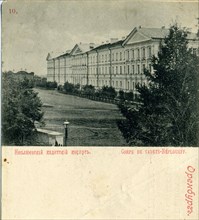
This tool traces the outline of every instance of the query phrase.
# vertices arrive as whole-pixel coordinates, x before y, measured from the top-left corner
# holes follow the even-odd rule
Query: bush
[[[99,90],[100,97],[104,98],[108,98],[113,99],[117,96],[117,93],[113,87],[105,86],[104,85],[100,91]]]
[[[47,82],[46,83],[46,88],[50,89],[54,89],[57,88],[57,82],[53,81],[55,82],[49,82],[51,81]]]
[[[82,87],[82,93],[85,95],[94,95],[95,93],[95,87],[91,85],[86,85]]]

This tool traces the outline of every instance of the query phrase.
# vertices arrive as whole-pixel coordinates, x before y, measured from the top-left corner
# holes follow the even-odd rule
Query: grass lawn
[[[38,93],[44,105],[43,110],[45,112],[44,117],[45,124],[45,129],[53,130],[64,133],[63,123],[66,119],[70,122],[68,132],[68,145],[71,146],[122,146],[127,145],[122,135],[117,126],[116,120],[123,118],[116,105],[100,102],[90,100],[70,95],[61,94],[53,90],[49,90],[35,89]]]

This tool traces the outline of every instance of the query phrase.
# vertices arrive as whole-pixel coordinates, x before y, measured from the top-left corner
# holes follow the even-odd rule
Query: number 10
[[[9,9],[9,13],[12,14],[17,14],[17,13],[16,9]]]

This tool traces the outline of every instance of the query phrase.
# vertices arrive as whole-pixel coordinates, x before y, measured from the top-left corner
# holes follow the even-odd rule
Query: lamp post
[[[67,146],[68,130],[68,128],[69,122],[67,120],[63,123],[64,127],[64,137],[63,146]]]

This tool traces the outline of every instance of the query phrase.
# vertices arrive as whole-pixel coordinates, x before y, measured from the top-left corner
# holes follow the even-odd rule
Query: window
[[[133,66],[132,64],[132,74],[135,74],[134,64]]]
[[[112,81],[112,85],[114,86],[114,81]]]
[[[107,53],[105,56],[105,62],[107,62]]]
[[[114,67],[112,67],[112,74],[114,74]]]
[[[143,59],[145,59],[145,48],[143,48],[143,53],[142,56],[143,54]]]
[[[118,59],[118,53],[116,53],[116,62]]]
[[[102,62],[104,62],[104,55],[102,55]]]
[[[118,81],[116,81],[116,87],[118,87]]]
[[[137,53],[137,58],[140,59],[140,50],[138,48]]]
[[[134,60],[134,50],[132,50],[132,60]]]
[[[141,66],[137,65],[137,74],[140,74],[140,67]]]
[[[122,74],[122,66],[120,66],[120,74]]]
[[[116,66],[116,74],[118,74],[118,66]]]
[[[127,60],[129,60],[129,49],[127,52]]]
[[[125,65],[124,68],[124,75],[126,73],[125,70]]]
[[[149,47],[148,50],[148,55],[150,59],[151,56],[151,47]]]
[[[120,60],[122,60],[122,52],[120,52]]]
[[[112,61],[114,61],[114,52],[112,55]]]
[[[120,81],[120,87],[122,90],[122,81]]]
[[[127,68],[127,72],[129,75],[130,71],[130,66],[128,64]]]
[[[151,70],[151,64],[149,64],[149,70],[151,73],[152,68]]]
[[[142,73],[144,73],[145,68],[145,64],[143,64]]]
[[[130,84],[128,80],[127,86],[127,90],[129,90],[130,86]]]

